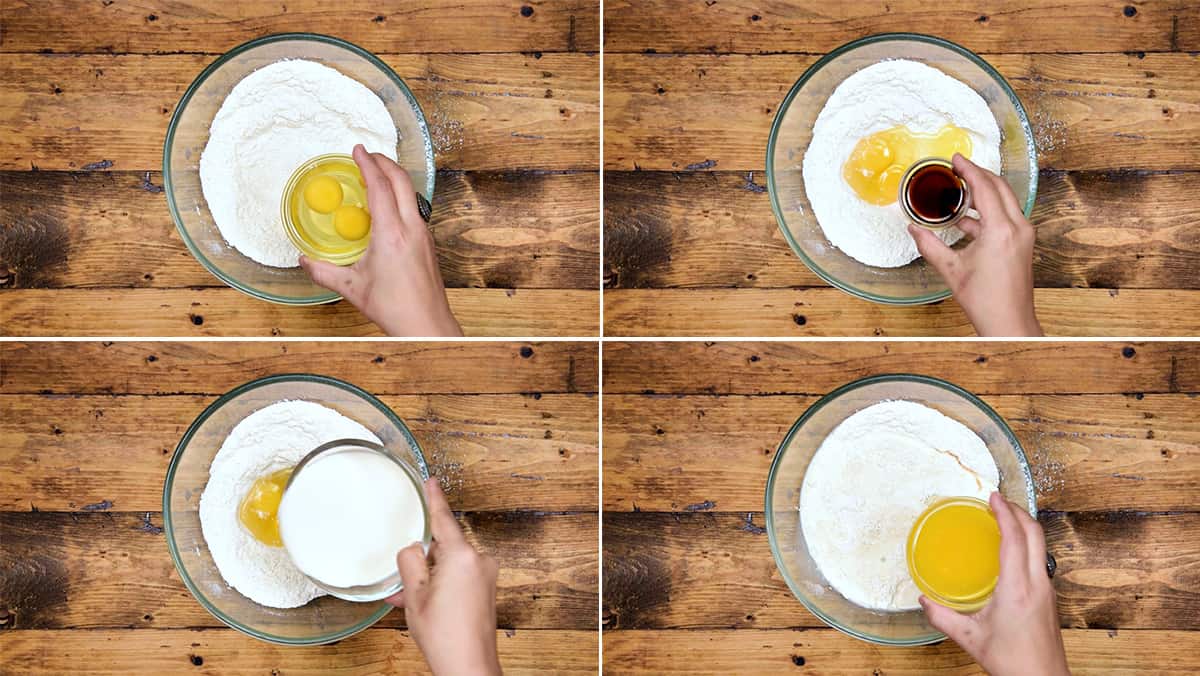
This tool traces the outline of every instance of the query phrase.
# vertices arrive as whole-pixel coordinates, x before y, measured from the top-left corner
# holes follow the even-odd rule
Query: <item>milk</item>
[[[280,504],[278,515],[280,534],[287,552],[298,569],[324,585],[344,588],[378,583],[397,572],[395,557],[400,549],[423,539],[425,520],[418,488],[406,472],[392,460],[376,452],[364,449],[335,452],[316,457],[295,474]]]

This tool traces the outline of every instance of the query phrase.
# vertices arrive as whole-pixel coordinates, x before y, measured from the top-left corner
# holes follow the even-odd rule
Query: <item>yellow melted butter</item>
[[[241,501],[238,512],[239,521],[256,540],[269,546],[280,547],[283,543],[280,535],[278,521],[278,509],[287,483],[294,468],[288,468],[257,478]]]
[[[996,520],[986,503],[975,499],[955,498],[940,501],[930,506],[917,520],[908,540],[908,563],[913,580],[924,594],[942,603],[977,605],[993,591],[998,579],[1000,534]]]
[[[931,157],[950,159],[956,152],[970,158],[972,144],[968,130],[952,125],[945,125],[935,134],[921,134],[913,132],[903,125],[880,131],[860,139],[843,166],[843,177],[862,201],[881,206],[897,202],[901,179],[910,166],[919,160]]]

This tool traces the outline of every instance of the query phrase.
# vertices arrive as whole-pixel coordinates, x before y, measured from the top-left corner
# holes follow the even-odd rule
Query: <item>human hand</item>
[[[498,568],[494,559],[478,552],[467,542],[435,478],[429,478],[424,485],[433,539],[428,555],[435,567],[431,570],[420,542],[402,549],[396,558],[404,589],[386,600],[389,604],[404,608],[408,628],[434,674],[501,674],[496,645],[496,585]]]
[[[988,499],[1001,533],[999,579],[993,596],[984,608],[972,615],[961,614],[921,596],[919,600],[931,624],[961,646],[989,673],[998,676],[1032,674],[1069,675],[1056,607],[1056,597],[1046,569],[1046,548],[1042,528],[1028,513],[1010,504],[997,492]]]
[[[393,161],[380,153],[368,153],[360,143],[353,148],[353,157],[364,179],[371,218],[371,239],[365,254],[351,266],[339,266],[332,263],[301,257],[300,264],[316,284],[340,294],[391,336],[450,337],[462,336],[462,330],[450,309],[438,264],[433,238],[419,212],[414,188],[408,174]]]
[[[908,229],[922,255],[946,281],[955,297],[980,336],[1043,336],[1034,308],[1032,258],[1035,236],[1034,227],[1024,216],[1010,187],[1005,180],[956,153],[953,158],[954,169],[968,183],[975,208],[980,214],[980,220],[965,216],[956,226],[974,240],[960,250],[951,249],[930,230],[910,223]]]

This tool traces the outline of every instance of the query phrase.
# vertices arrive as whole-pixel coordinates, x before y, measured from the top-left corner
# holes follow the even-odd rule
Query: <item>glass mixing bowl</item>
[[[943,640],[946,636],[930,626],[921,610],[888,612],[866,609],[847,600],[826,581],[809,554],[801,527],[799,506],[801,489],[810,460],[828,434],[847,417],[864,408],[883,401],[903,399],[917,402],[935,409],[967,426],[985,442],[1000,471],[1000,493],[1036,517],[1036,498],[1031,473],[1023,450],[1009,427],[993,409],[972,394],[946,381],[919,375],[897,374],[867,377],[842,386],[814,403],[793,425],[777,451],[768,476],[765,498],[766,527],[775,563],[792,592],[806,608],[825,623],[853,637],[883,645],[925,645]]]
[[[257,298],[288,305],[309,305],[337,301],[340,296],[314,284],[301,268],[276,268],[259,264],[228,244],[219,232],[204,198],[199,173],[200,156],[208,140],[210,124],[230,91],[242,79],[256,69],[284,59],[306,59],[324,64],[365,85],[383,101],[402,139],[397,148],[398,163],[410,174],[414,186],[428,200],[432,200],[435,180],[433,145],[426,121],[414,94],[389,66],[370,52],[340,39],[317,34],[289,33],[261,37],[234,48],[205,68],[185,92],[171,118],[164,146],[163,175],[168,205],[182,239],[195,258],[224,283]]]
[[[227,585],[214,563],[202,533],[199,512],[200,497],[208,480],[210,464],[232,428],[249,414],[278,401],[302,399],[321,404],[355,420],[373,432],[393,454],[418,471],[422,480],[429,476],[421,448],[403,421],[378,399],[353,385],[333,378],[306,374],[287,374],[261,378],[235,388],[205,409],[188,428],[178,445],[168,467],[163,492],[163,517],[168,548],[182,580],[201,605],[226,625],[259,639],[284,645],[314,645],[340,640],[371,626],[392,609],[385,602],[355,603],[328,596],[320,597],[299,608],[277,609],[258,605]]]
[[[910,305],[934,302],[949,297],[949,289],[939,275],[921,259],[899,268],[880,268],[864,265],[833,246],[826,238],[808,202],[802,174],[802,164],[814,124],[830,95],[845,78],[865,67],[886,59],[907,59],[923,62],[970,86],[987,102],[1001,130],[1002,175],[1013,189],[1028,218],[1035,200],[1038,168],[1035,141],[1025,110],[1010,86],[996,70],[973,52],[943,39],[918,34],[894,33],[871,36],[847,43],[818,60],[795,83],[777,111],[768,142],[766,159],[769,193],[778,225],[792,249],[812,271],[834,287],[864,299],[887,304]]]

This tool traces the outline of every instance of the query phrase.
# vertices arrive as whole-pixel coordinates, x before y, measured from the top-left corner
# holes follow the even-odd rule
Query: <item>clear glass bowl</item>
[[[899,268],[876,268],[860,263],[832,245],[826,238],[808,202],[802,174],[802,161],[811,139],[812,128],[830,95],[845,78],[865,67],[886,59],[907,59],[923,62],[972,87],[987,102],[1001,129],[1002,174],[1013,189],[1027,217],[1031,214],[1035,198],[1038,173],[1035,140],[1025,111],[1011,87],[995,69],[973,52],[941,38],[909,33],[878,34],[847,43],[818,60],[795,83],[777,111],[768,142],[766,160],[769,192],[773,209],[783,235],[795,253],[816,274],[835,287],[861,298],[885,304],[910,305],[934,302],[950,297],[949,289],[939,275],[921,259]]]
[[[257,605],[226,584],[212,558],[200,527],[199,502],[208,479],[211,462],[234,426],[252,412],[281,400],[302,399],[319,403],[353,419],[372,431],[390,451],[427,478],[429,473],[419,445],[403,421],[378,399],[355,386],[333,378],[306,374],[286,374],[260,378],[233,389],[205,409],[188,428],[177,447],[168,467],[163,492],[163,514],[166,538],[172,558],[183,582],[203,607],[228,626],[265,641],[288,645],[314,645],[340,640],[371,626],[392,609],[385,603],[355,603],[325,595],[299,608],[278,609]]]
[[[851,636],[873,643],[888,645],[925,645],[943,640],[946,636],[929,625],[922,610],[888,612],[866,609],[847,600],[825,580],[808,551],[801,526],[799,506],[801,489],[809,461],[829,433],[851,414],[882,401],[903,399],[922,403],[966,425],[985,442],[1000,471],[1000,493],[1036,517],[1037,511],[1033,481],[1023,449],[1007,424],[992,408],[970,393],[946,381],[919,375],[896,374],[867,377],[843,386],[820,399],[799,418],[782,441],[769,472],[765,497],[766,528],[776,565],[796,598],[813,614],[827,624]]]
[[[413,93],[388,65],[368,51],[340,39],[309,33],[287,33],[261,37],[234,48],[205,68],[185,92],[171,118],[164,146],[163,171],[165,191],[170,211],[185,245],[202,265],[229,286],[260,299],[288,305],[309,305],[337,301],[340,296],[314,284],[302,269],[264,266],[240,253],[222,238],[204,199],[199,172],[200,156],[208,140],[210,124],[231,89],[252,71],[283,59],[306,59],[324,64],[365,85],[383,101],[402,138],[397,148],[398,163],[408,171],[416,188],[432,201],[435,179],[433,146],[426,120]]]
[[[308,453],[295,467],[285,487],[285,493],[303,472],[319,458],[339,453],[354,452],[365,452],[378,454],[395,463],[412,485],[419,502],[423,525],[422,543],[427,554],[431,543],[431,524],[422,484],[423,479],[419,472],[404,459],[386,446],[360,439],[342,439],[325,443]],[[368,584],[343,587],[324,582],[301,570],[315,585],[333,596],[349,601],[370,602],[382,600],[402,591],[403,583],[398,570],[381,580]]]

